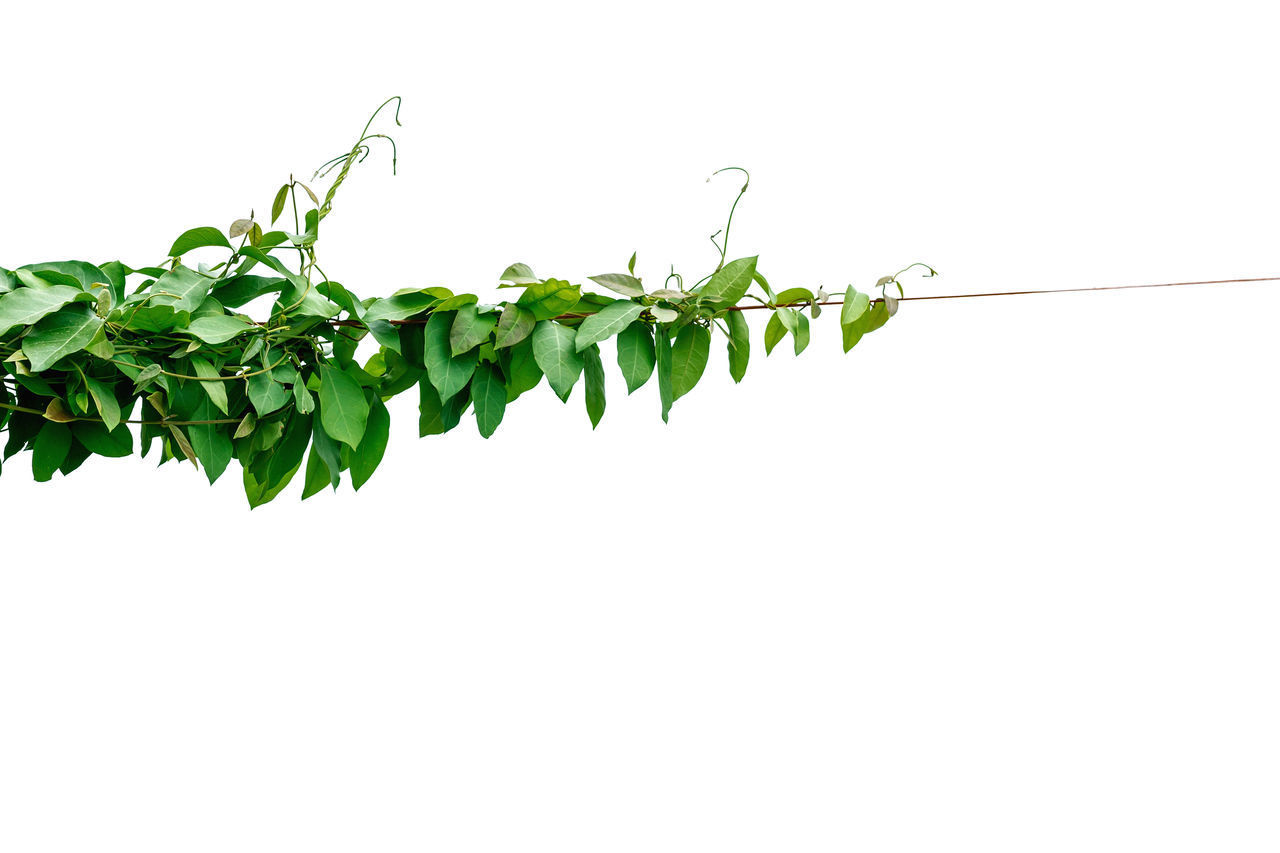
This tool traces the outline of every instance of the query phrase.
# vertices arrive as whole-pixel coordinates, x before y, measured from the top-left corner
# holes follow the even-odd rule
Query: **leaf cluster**
[[[270,501],[301,473],[303,498],[340,483],[344,472],[359,490],[383,459],[389,436],[388,400],[400,394],[417,393],[420,436],[446,434],[471,412],[481,436],[493,436],[510,405],[543,382],[565,403],[581,381],[586,412],[594,428],[606,412],[606,373],[600,345],[615,340],[617,367],[629,395],[656,377],[664,422],[675,402],[696,387],[708,364],[714,331],[724,335],[731,376],[742,381],[752,349],[743,309],[759,307],[772,312],[763,336],[767,354],[790,335],[797,355],[809,344],[809,318],[819,316],[827,294],[794,287],[775,292],[758,269],[756,256],[725,262],[726,241],[716,270],[688,290],[674,270],[661,288],[647,289],[630,258],[626,271],[590,277],[597,290],[559,278],[539,278],[527,264],[513,264],[501,274],[499,288],[515,297],[490,304],[443,287],[407,288],[384,297],[363,298],[326,276],[317,262],[316,243],[338,187],[376,139],[390,140],[366,127],[354,148],[321,169],[339,172],[322,202],[308,186],[292,178],[277,191],[266,227],[251,214],[227,228],[198,227],[177,236],[164,262],[151,266],[63,261],[0,269],[0,424],[4,460],[30,450],[35,480],[70,474],[94,454],[111,457],[156,453],[160,463],[189,461],[214,482],[237,461],[251,507]],[[893,316],[902,285],[892,276],[881,279],[879,298],[848,288],[839,309],[845,351]],[[225,254],[215,265],[187,263],[194,252]],[[275,228],[290,207],[294,228]]]

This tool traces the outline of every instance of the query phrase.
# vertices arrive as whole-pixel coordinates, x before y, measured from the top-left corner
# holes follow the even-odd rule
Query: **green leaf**
[[[287,200],[290,188],[290,184],[284,184],[278,191],[273,201],[271,212],[271,218],[270,223],[272,226],[282,213]]]
[[[220,412],[225,415],[229,413],[226,383],[218,378],[222,375],[209,361],[201,357],[194,356],[190,359],[195,375],[206,381],[201,381],[200,384],[206,394]]]
[[[375,393],[370,402],[371,406],[364,435],[351,460],[351,473],[353,486],[357,491],[367,482],[383,459],[389,436],[390,418],[387,408]]]
[[[396,321],[403,320],[423,314],[442,300],[453,296],[450,290],[440,287],[433,287],[421,289],[401,291],[389,297],[374,300],[365,311],[363,318],[367,324],[380,320]]]
[[[139,391],[143,389],[159,376],[162,372],[162,367],[158,364],[153,363],[147,365],[140,370],[134,381],[134,387],[135,391]]]
[[[699,293],[702,300],[723,303],[731,305],[742,299],[754,278],[758,257],[750,257],[733,261],[715,273]]]
[[[370,404],[360,386],[351,375],[327,363],[320,363],[320,413],[323,426],[328,435],[354,449],[358,447],[364,435],[370,411]]]
[[[647,324],[642,322],[633,322],[619,333],[617,341],[617,362],[626,383],[629,395],[647,382],[653,372],[655,364],[655,351],[652,328]]]
[[[778,305],[789,305],[793,303],[808,303],[814,301],[816,298],[813,292],[806,288],[800,287],[793,287],[784,290],[777,294],[773,301]]]
[[[532,332],[536,322],[533,313],[515,303],[506,303],[497,324],[495,336],[495,348],[502,348],[514,346],[528,337]]]
[[[536,277],[532,269],[528,265],[521,263],[516,263],[511,265],[504,271],[500,277],[500,281],[509,282],[518,285],[528,285],[537,284],[539,280]]]
[[[174,312],[194,312],[208,295],[215,280],[185,266],[180,266],[175,269],[167,272],[160,276],[150,290],[152,296],[150,304],[152,308],[168,307]]]
[[[83,294],[81,289],[64,285],[42,287],[21,287],[0,297],[0,335],[4,335],[12,328],[30,325],[53,313]]]
[[[80,351],[91,342],[104,321],[85,303],[73,303],[40,320],[23,340],[22,349],[30,364],[31,373],[41,373],[66,356]]]
[[[584,366],[583,360],[576,348],[576,331],[552,320],[540,321],[532,334],[534,358],[546,377],[553,390],[565,403]]]
[[[429,318],[424,331],[424,360],[429,379],[443,400],[447,400],[460,391],[470,379],[478,362],[478,352],[474,350],[453,357],[449,339],[454,316],[453,312],[444,312],[436,310]]]
[[[875,303],[868,312],[868,325],[866,330],[868,333],[877,330],[886,324],[891,315],[887,307],[883,301]]]
[[[111,285],[113,280],[102,268],[82,261],[59,261],[24,265],[21,269],[33,272],[55,285],[69,285],[77,287],[85,292],[92,292],[99,289],[93,286],[98,284]]]
[[[605,389],[605,374],[598,346],[593,344],[582,351],[584,363],[584,381],[586,409],[593,429],[597,427],[605,411],[606,406]]]
[[[254,328],[251,324],[232,316],[226,315],[201,316],[193,320],[185,331],[204,342],[215,345],[224,343],[229,340]]]
[[[96,378],[85,376],[85,382],[89,392],[93,399],[99,414],[108,431],[114,430],[121,420],[121,410],[111,387]]]
[[[869,329],[871,319],[869,309],[870,300],[868,294],[858,293],[851,285],[846,291],[844,304],[841,311],[841,325],[843,350],[847,353],[855,346]]]
[[[548,320],[570,311],[580,300],[580,287],[561,280],[549,279],[547,281],[527,287],[517,300],[518,304],[530,311],[537,320]]]
[[[314,411],[315,405],[314,399],[306,387],[304,382],[298,381],[293,384],[292,392],[295,402],[295,407],[298,413],[305,415]]]
[[[62,464],[71,446],[72,434],[68,425],[50,422],[45,424],[36,437],[33,445],[32,470],[34,478],[37,482],[48,482]]]
[[[71,425],[74,437],[91,452],[105,457],[118,458],[130,456],[133,451],[133,437],[127,425],[120,424],[109,430],[103,423],[94,421],[80,421]]]
[[[451,327],[449,339],[452,357],[459,356],[486,341],[497,323],[497,315],[492,313],[480,314],[476,305],[467,305],[458,309]]]
[[[695,325],[689,325],[680,329],[671,353],[671,389],[673,402],[686,394],[697,384],[703,373],[708,362],[710,346],[710,333],[707,328]]]
[[[785,311],[790,309],[776,309],[767,324],[764,337],[766,350],[766,355],[770,355],[773,349],[787,334],[787,327],[779,316],[780,312]]]
[[[726,320],[729,332],[728,341],[728,352],[730,373],[735,382],[741,382],[745,375],[748,365],[750,353],[749,324],[741,311],[731,311],[726,314]]]
[[[508,405],[521,395],[537,386],[543,378],[543,373],[534,356],[532,339],[527,337],[524,341],[504,351],[501,355],[503,371],[507,379],[507,399]]]
[[[583,321],[577,330],[575,344],[577,351],[582,351],[586,348],[616,335],[626,328],[638,317],[646,306],[627,300],[616,300]]]
[[[457,393],[446,401],[442,402],[436,388],[426,378],[419,382],[420,400],[419,436],[444,434],[457,426],[469,402],[469,395],[465,392]]]
[[[233,455],[233,443],[227,432],[230,425],[210,424],[190,424],[185,428],[193,452],[204,468],[205,474],[210,484],[214,483],[225,471]],[[218,420],[218,414],[212,401],[208,399],[202,399],[192,413],[192,420]]]
[[[282,385],[274,376],[272,372],[256,372],[247,378],[247,388],[249,399],[259,417],[263,417],[282,408],[288,401],[290,397],[289,389]]]
[[[302,499],[304,500],[322,491],[325,486],[332,484],[332,478],[328,465],[320,456],[314,444],[309,452],[305,472]]]
[[[794,339],[794,351],[796,355],[800,355],[808,345],[810,341],[810,327],[809,318],[801,311],[794,311],[795,328],[792,330]]]
[[[171,248],[169,257],[178,257],[195,249],[213,246],[231,249],[232,247],[227,239],[219,229],[211,227],[198,227],[187,231],[178,237]]]
[[[503,418],[507,401],[507,393],[504,380],[501,374],[493,364],[483,363],[478,366],[471,387],[471,395],[480,434],[487,439],[495,432]]]
[[[853,286],[849,286],[846,291],[842,308],[840,321],[842,325],[854,323],[868,310],[870,303],[870,297],[866,294],[858,292]]]
[[[642,283],[632,275],[624,274],[606,274],[597,276],[591,276],[590,280],[626,297],[640,297],[644,295],[644,291]]]
[[[249,411],[244,416],[238,425],[232,437],[234,439],[240,439],[252,435],[257,425],[257,416],[253,411]]]
[[[672,377],[673,366],[672,349],[669,330],[666,326],[658,326],[655,331],[655,344],[656,366],[663,421],[668,422],[669,413],[674,401]]]

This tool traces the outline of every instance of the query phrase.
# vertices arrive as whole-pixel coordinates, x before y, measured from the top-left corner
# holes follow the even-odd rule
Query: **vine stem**
[[[1039,290],[975,292],[969,293],[898,297],[896,301],[921,301],[1027,295],[1125,290],[1188,286],[1254,283],[1280,281],[1280,276],[1250,278],[1173,282],[1047,289]],[[843,300],[805,301],[776,304],[734,305],[724,309],[728,311],[742,311],[785,308],[805,307],[815,304],[821,306],[838,306],[844,304]],[[365,328],[365,324],[357,320],[330,320],[329,325],[359,328]],[[390,321],[392,325],[425,325],[426,319]],[[554,319],[581,319],[592,315],[571,313],[559,315]],[[883,297],[870,298],[870,304],[884,302]]]
[[[180,426],[226,424],[239,424],[242,419],[218,419],[216,420],[196,420],[192,421],[174,420],[121,420],[120,423],[148,425]],[[0,402],[0,408],[12,411],[43,416],[45,411]],[[102,422],[102,418],[82,417],[77,417],[64,421],[58,421],[63,423],[78,422]]]

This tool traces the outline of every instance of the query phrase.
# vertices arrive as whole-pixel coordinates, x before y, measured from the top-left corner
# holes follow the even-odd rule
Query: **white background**
[[[0,559],[0,849],[28,851],[594,851],[1275,850],[1280,843],[1276,498],[1280,286],[1261,284],[905,304],[895,320],[843,357],[834,315],[816,320],[810,352],[758,357],[735,388],[718,341],[705,380],[663,427],[653,386],[627,399],[615,371],[605,422],[591,432],[578,390],[565,408],[544,388],[522,399],[489,442],[468,421],[449,437],[417,440],[413,401],[396,403],[389,457],[366,489],[247,511],[234,470],[212,490],[189,466],[95,459],[68,480],[33,485],[25,458],[5,464]],[[0,265],[75,258],[156,263],[179,231],[267,210],[277,185],[343,151],[383,97],[404,95],[398,177],[380,151],[344,187],[320,245],[325,271],[365,296],[433,283],[492,295],[498,272],[517,259],[560,278],[622,270],[632,251],[655,287],[672,263],[696,280],[716,260],[706,236],[720,226],[738,178],[703,179],[721,165],[753,169],[729,254],[756,254],[774,285],[862,286],[917,259],[937,265],[944,277],[909,285],[918,294],[1280,275],[1274,27],[1256,3],[685,3],[329,4],[6,6],[2,19]]]

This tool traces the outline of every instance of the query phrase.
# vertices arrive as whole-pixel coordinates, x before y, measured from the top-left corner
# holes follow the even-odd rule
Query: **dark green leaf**
[[[346,444],[354,449],[358,447],[364,435],[370,411],[370,404],[359,384],[348,373],[323,362],[320,366],[320,416],[325,431],[336,440]]]
[[[71,446],[72,436],[71,430],[67,425],[49,422],[40,431],[33,444],[32,469],[34,479],[39,482],[48,482],[63,463]]]
[[[419,436],[444,434],[457,426],[469,402],[469,395],[463,391],[442,402],[436,389],[426,378],[419,382],[420,394]]]
[[[309,452],[305,472],[304,483],[302,498],[304,500],[322,491],[325,486],[331,483],[331,475],[327,463],[321,458],[314,444]]]
[[[121,424],[110,430],[101,422],[91,421],[80,421],[73,424],[71,428],[76,439],[93,453],[106,457],[118,458],[130,456],[133,451],[133,437],[128,427]]]
[[[502,357],[503,371],[507,378],[507,403],[511,403],[521,395],[537,386],[543,377],[543,373],[534,356],[532,338],[527,338],[512,348],[503,351]]]
[[[748,366],[750,351],[749,326],[746,319],[741,311],[732,311],[727,313],[725,317],[729,332],[728,341],[728,352],[730,373],[735,382],[741,382],[744,376]]]
[[[185,428],[192,449],[203,466],[208,481],[212,484],[224,473],[233,455],[233,447],[229,432],[231,425],[194,423]],[[219,420],[219,414],[211,400],[206,398],[201,400],[192,414],[192,421]]]
[[[689,325],[680,329],[672,349],[672,396],[673,402],[686,394],[697,384],[703,373],[708,362],[710,346],[710,333],[707,328],[695,325]]]
[[[668,422],[669,413],[674,401],[672,377],[673,364],[672,349],[669,330],[666,326],[658,326],[655,331],[655,344],[656,366],[663,421]]]
[[[606,406],[605,389],[605,374],[598,347],[593,343],[581,352],[584,362],[584,383],[586,408],[593,430],[597,427],[605,411]]]
[[[496,430],[503,418],[507,401],[507,392],[502,375],[494,365],[489,363],[483,363],[478,366],[471,387],[471,396],[475,411],[479,432],[485,438],[489,438]]]
[[[187,231],[179,236],[171,248],[169,257],[178,257],[192,250],[204,247],[215,247],[232,248],[227,239],[219,229],[211,227],[198,227]]]
[[[351,459],[351,473],[353,486],[357,491],[367,482],[383,459],[389,436],[390,418],[387,408],[377,395],[373,395],[370,401],[371,406],[364,436]]]

